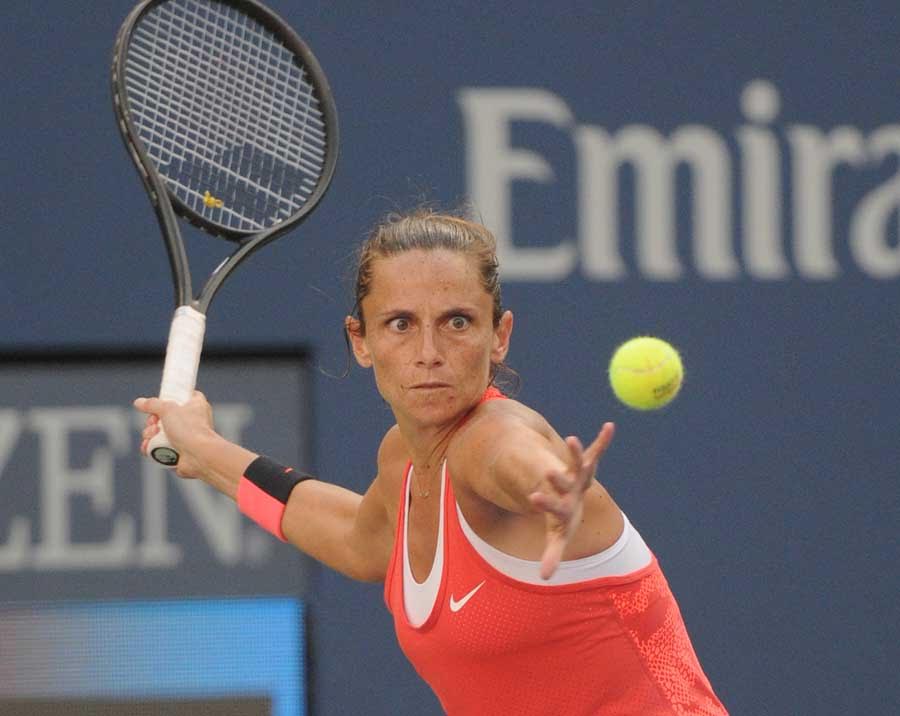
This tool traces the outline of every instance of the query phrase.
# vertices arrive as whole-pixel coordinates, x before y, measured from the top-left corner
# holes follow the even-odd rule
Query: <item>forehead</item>
[[[459,300],[466,298],[470,301],[477,301],[490,295],[482,286],[477,257],[470,254],[442,249],[428,250],[414,249],[390,256],[376,258],[372,265],[371,283],[368,297],[378,301],[393,301],[403,297],[407,298],[446,295]]]

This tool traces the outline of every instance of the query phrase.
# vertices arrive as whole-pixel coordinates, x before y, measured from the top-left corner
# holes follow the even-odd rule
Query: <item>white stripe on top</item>
[[[496,570],[513,579],[524,583],[548,586],[567,585],[603,577],[623,576],[650,565],[652,554],[641,536],[623,512],[624,525],[622,534],[611,546],[593,555],[575,560],[563,561],[550,580],[540,578],[540,562],[522,559],[502,552],[479,537],[470,526],[457,502],[455,506],[462,531],[475,551]],[[412,573],[409,560],[408,519],[413,466],[410,467],[406,488],[403,533],[403,594],[406,616],[412,626],[417,627],[425,623],[434,608],[443,572],[444,538],[444,507],[447,477],[445,459],[441,473],[440,511],[436,548],[431,570],[424,583],[418,583]]]

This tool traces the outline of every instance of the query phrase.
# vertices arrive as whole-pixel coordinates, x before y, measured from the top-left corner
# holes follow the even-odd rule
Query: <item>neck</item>
[[[409,455],[417,472],[423,476],[429,475],[440,467],[446,454],[452,439],[457,432],[466,422],[472,413],[480,403],[475,403],[462,413],[457,415],[449,422],[438,425],[433,424],[425,425],[411,419],[408,415],[395,413],[399,430],[405,441]]]
[[[404,425],[403,421],[398,421],[398,426],[408,448],[416,473],[424,477],[428,476],[439,468],[443,460],[450,442],[461,421],[457,421],[451,425],[438,428],[423,429],[408,425]]]

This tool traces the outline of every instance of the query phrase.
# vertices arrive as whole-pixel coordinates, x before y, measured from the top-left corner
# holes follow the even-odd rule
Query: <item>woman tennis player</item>
[[[576,437],[561,438],[540,414],[501,393],[493,383],[509,349],[514,317],[502,309],[494,238],[486,228],[464,218],[423,209],[404,216],[393,216],[375,228],[360,251],[356,285],[356,311],[344,324],[357,363],[373,370],[376,386],[397,420],[382,439],[377,458],[377,474],[364,496],[302,474],[225,440],[214,431],[209,404],[199,392],[184,406],[154,398],[138,398],[136,408],[149,415],[143,437],[142,452],[163,419],[170,440],[180,453],[179,476],[199,478],[237,500],[240,510],[265,528],[330,567],[356,580],[381,581],[401,648],[451,716],[472,714],[675,715],[719,716],[726,713],[696,658],[677,605],[654,555],[594,475],[599,461],[613,438],[614,426],[607,422],[586,448]]]

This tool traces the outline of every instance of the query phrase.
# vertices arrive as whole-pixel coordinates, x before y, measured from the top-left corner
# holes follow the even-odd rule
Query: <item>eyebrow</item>
[[[477,313],[478,308],[468,305],[457,305],[442,311],[438,317],[442,319],[461,314],[471,316]],[[411,309],[398,307],[393,309],[386,309],[375,314],[375,318],[382,318],[411,317],[415,315],[415,311]]]

